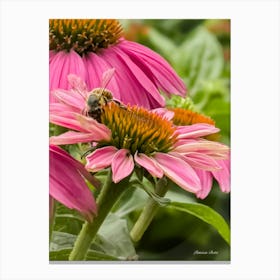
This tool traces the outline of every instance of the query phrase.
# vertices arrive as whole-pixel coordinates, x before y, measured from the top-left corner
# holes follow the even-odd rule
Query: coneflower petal
[[[139,165],[143,167],[153,176],[158,178],[162,178],[163,174],[163,173],[162,169],[158,166],[156,162],[152,157],[148,157],[148,156],[142,153],[135,153],[134,158],[134,159]]]
[[[81,113],[81,108],[85,107],[86,101],[86,97],[84,97],[81,95],[74,93],[76,94],[72,94],[65,90],[54,90],[52,93],[52,95],[65,104],[71,106],[76,112]]]
[[[50,79],[50,90],[61,88],[64,89],[70,89],[71,85],[69,83],[67,78],[68,74],[75,74],[85,80],[86,76],[86,70],[83,62],[81,57],[77,53],[73,51],[67,52],[62,51],[55,54],[54,55],[52,51],[49,67]]]
[[[96,88],[101,87],[102,81],[102,76],[104,72],[110,68],[111,68],[109,64],[100,56],[94,53],[88,53],[87,55],[82,57],[85,66],[87,70],[87,74],[86,81],[87,84],[89,89],[93,89]]]
[[[157,153],[153,156],[159,166],[161,167],[164,173],[167,177],[173,181],[182,188],[190,192],[196,193],[197,192],[201,189],[201,184],[199,178],[196,173],[191,166],[181,159],[176,157],[172,155],[161,153]]]
[[[68,154],[60,148],[54,148],[50,145],[50,187],[49,191],[51,196],[66,206],[71,209],[75,209],[81,212],[85,217],[88,221],[92,221],[94,215],[97,211],[96,203],[91,192],[87,186],[85,182],[80,173],[81,171],[79,167],[77,170],[77,165],[73,163],[74,159]],[[90,174],[87,175],[89,178]]]
[[[132,155],[130,154],[128,150],[124,149],[120,149],[114,156],[112,160],[112,178],[114,183],[118,183],[119,182],[123,179],[131,174],[134,168],[134,164]]]
[[[88,130],[82,127],[80,122],[77,120],[73,114],[73,112],[65,111],[63,112],[59,112],[58,114],[54,113],[51,113],[49,119],[50,122],[57,125],[71,129],[83,132],[88,132]]]
[[[96,178],[86,171],[86,170],[83,164],[80,162],[76,160],[63,150],[60,148],[54,145],[50,145],[50,150],[54,152],[66,160],[74,166],[93,186],[98,187],[100,186],[100,182]]]
[[[179,134],[178,138],[180,139],[187,138],[194,138],[201,137],[221,131],[220,130],[220,129],[212,125],[200,123],[201,124],[196,124],[185,126],[177,126],[177,130]]]
[[[69,106],[65,104],[56,102],[51,102],[49,106],[49,111],[50,115],[64,116],[69,118],[73,118],[74,120],[75,116],[74,117],[73,112],[77,112],[81,109],[77,110],[72,107],[70,109]]]
[[[106,147],[100,148],[95,151],[86,157],[87,162],[86,166],[85,166],[87,170],[89,170],[93,172],[96,172],[105,168],[106,168],[112,164],[112,160],[115,154],[117,153],[118,149],[112,146],[108,146]]]
[[[201,190],[196,193],[197,198],[204,199],[207,197],[211,190],[213,181],[211,174],[211,172],[205,170],[195,169],[196,172],[199,178],[200,178],[201,186],[202,187]]]
[[[160,95],[158,90],[155,85],[143,70],[134,63],[127,54],[120,49],[116,47],[111,47],[111,51],[115,53],[118,59],[118,60],[122,61],[123,65],[123,67],[129,69],[131,75],[135,81],[139,83],[139,87],[141,86],[150,94],[152,98],[160,102],[162,106],[163,107],[165,103],[164,97]]]
[[[219,160],[218,163],[221,167],[221,170],[216,171],[212,171],[212,174],[219,184],[220,188],[222,192],[229,192],[230,190],[230,160],[228,159],[224,160]]]
[[[188,141],[184,141],[181,145],[177,145],[174,149],[175,152],[180,152],[178,153],[186,154],[190,152],[200,152],[204,154],[210,155],[216,158],[217,157],[222,157],[226,158],[228,157],[229,147],[223,144],[217,142],[205,140],[203,139],[197,139],[199,140]]]
[[[134,56],[132,57],[138,61],[138,63],[145,64],[147,68],[149,68],[153,78],[156,84],[160,87],[168,94],[170,93],[179,94],[184,97],[186,93],[186,88],[183,81],[179,78],[175,71],[172,68],[168,62],[161,57],[161,56],[150,49],[142,45],[135,42],[128,41],[122,40],[118,45],[124,52],[128,53]]]
[[[189,153],[184,154],[184,157],[185,161],[189,163],[192,167],[210,171],[217,171],[221,169],[220,165],[218,164],[216,160],[206,154],[202,153],[193,152],[189,152]]]
[[[80,122],[81,126],[89,132],[97,133],[96,134],[96,139],[92,140],[94,141],[105,140],[109,140],[111,136],[111,132],[109,128],[103,124],[102,124],[98,122],[94,119],[78,114],[76,114],[76,117],[79,122]]]
[[[161,117],[166,119],[168,120],[172,120],[174,116],[174,112],[167,110],[169,109],[163,108],[155,108],[157,109],[153,109],[152,112],[154,112],[161,116]]]
[[[89,132],[91,133],[85,133],[72,131],[68,131],[64,133],[57,136],[51,136],[49,140],[50,144],[55,145],[63,145],[79,143],[85,143],[94,141],[98,141],[95,139],[97,138],[95,133]]]
[[[131,73],[131,72],[123,63],[118,57],[112,49],[112,48],[103,51],[102,58],[107,61],[110,65],[110,67],[114,67],[116,69],[115,76],[117,83],[119,86],[119,92],[115,97],[120,99],[123,103],[133,105],[141,105],[146,108],[150,108],[150,105],[148,97],[149,93],[147,93],[143,87],[139,83]],[[159,105],[156,107],[160,107]],[[119,97],[116,96],[119,95]]]

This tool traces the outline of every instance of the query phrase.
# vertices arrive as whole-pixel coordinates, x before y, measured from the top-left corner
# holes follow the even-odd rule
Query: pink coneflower
[[[122,28],[120,24],[117,20],[95,19],[51,19],[49,22],[49,29],[50,63],[49,67],[50,75],[50,91],[58,88],[69,89],[67,78],[68,74],[76,74],[86,81],[87,89],[97,88],[101,83],[102,73],[111,68],[116,68],[116,74],[107,88],[113,92],[115,98],[121,101],[125,104],[137,105],[149,108],[155,108],[165,106],[165,101],[163,97],[159,92],[162,91],[169,95],[172,94],[185,95],[186,91],[185,85],[172,68],[162,57],[148,48],[140,44],[125,40],[122,36]],[[51,93],[50,100],[52,101],[56,99]]]
[[[49,189],[50,195],[50,215],[53,210],[51,197],[55,199],[69,208],[78,210],[88,221],[92,221],[93,216],[96,214],[97,210],[95,201],[91,192],[86,184],[85,179],[95,186],[99,186],[99,182],[86,170],[82,164],[70,156],[67,152],[56,146],[50,145],[49,149],[50,153]]]
[[[196,194],[198,198],[203,199],[207,197],[211,190],[213,183],[213,177],[217,181],[220,187],[221,191],[226,193],[230,192],[230,154],[228,153],[227,157],[223,159],[216,159],[216,163],[220,168],[216,170],[209,171],[195,168],[196,172],[200,178],[202,189],[198,192]],[[173,123],[178,126],[207,123],[215,126],[215,121],[208,117],[199,113],[184,109],[180,108],[169,109],[175,114],[171,118]],[[220,135],[218,133],[208,134],[210,135],[205,136],[206,139],[214,141],[218,141]],[[188,157],[188,152],[184,154]]]
[[[101,124],[91,118],[75,113],[76,123],[72,126],[73,118],[72,116],[67,124],[67,117],[61,121],[58,117],[55,121],[56,124],[66,126],[78,130],[79,132],[72,131],[58,136],[51,137],[50,141],[54,144],[67,144],[77,142],[85,142],[82,134],[87,134],[91,130],[93,136],[90,141],[95,142],[95,151],[86,156],[86,168],[93,172],[101,170],[108,167],[112,168],[112,180],[116,183],[128,176],[132,173],[136,165],[141,167],[148,171],[151,175],[157,178],[162,178],[164,175],[189,192],[198,193],[201,189],[201,182],[194,168],[206,170],[217,170],[220,168],[215,159],[226,158],[228,151],[228,147],[219,143],[214,142],[203,139],[200,137],[218,132],[218,129],[211,125],[205,124],[198,124],[176,128],[167,118],[162,117],[157,113],[135,106],[129,106],[125,109],[112,102],[103,107],[103,112],[101,116]],[[105,132],[107,128],[106,135],[99,133],[99,131]],[[68,103],[68,98],[65,98],[63,102]],[[76,126],[79,121],[80,127]],[[105,139],[100,139],[102,135]],[[86,128],[87,132],[83,132]]]

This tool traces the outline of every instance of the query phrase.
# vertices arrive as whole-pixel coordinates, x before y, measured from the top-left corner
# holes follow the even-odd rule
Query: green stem
[[[152,221],[158,210],[161,206],[154,199],[150,197],[147,202],[147,203],[135,224],[134,225],[130,233],[131,239],[135,242],[139,241]],[[168,189],[168,185],[166,179],[167,178],[163,178],[158,181],[156,185],[155,193],[163,198],[166,193]]]
[[[106,183],[102,188],[97,200],[98,210],[98,214],[91,223],[85,222],[75,242],[74,247],[72,251],[69,256],[69,260],[73,261],[74,260],[85,260],[86,256],[91,244],[99,229],[115,203],[119,198],[126,188],[126,185],[129,179],[126,178],[117,184],[113,183],[111,179],[111,172],[109,172],[108,177]]]

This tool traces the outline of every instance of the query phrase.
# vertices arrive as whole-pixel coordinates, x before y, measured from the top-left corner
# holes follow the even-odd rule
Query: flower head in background
[[[206,123],[215,126],[215,121],[211,118],[202,114],[189,109],[177,108],[169,108],[168,110],[174,113],[172,120],[173,123],[178,126],[193,125],[191,124]],[[209,135],[205,136],[205,140],[206,139],[214,141],[219,141],[220,137],[220,133],[216,133]]]
[[[207,197],[211,190],[213,183],[213,178],[216,179],[220,187],[221,191],[226,193],[230,191],[230,155],[229,150],[227,157],[223,159],[216,159],[216,162],[220,169],[211,171],[200,169],[195,169],[201,181],[202,190],[196,194],[198,198],[203,199]],[[211,118],[193,111],[180,108],[168,109],[175,114],[170,117],[173,123],[179,127],[187,125],[209,123],[207,124],[215,125],[215,122]],[[206,136],[203,138],[213,141],[217,141],[220,139],[220,135],[218,133],[214,133]],[[165,111],[164,114],[168,114]],[[185,155],[188,156],[188,154]]]
[[[195,168],[214,171],[220,168],[216,163],[216,159],[223,159],[227,157],[228,147],[219,143],[202,139],[201,137],[218,132],[218,129],[211,125],[205,124],[198,124],[181,127],[174,126],[172,122],[156,113],[136,106],[130,106],[123,108],[113,102],[103,106],[103,112],[101,116],[101,124],[91,118],[75,113],[76,120],[73,125],[73,116],[67,122],[67,116],[62,121],[56,118],[56,124],[68,127],[79,131],[70,131],[58,136],[51,137],[50,142],[57,145],[81,142],[95,142],[95,151],[90,154],[86,157],[87,162],[86,167],[89,170],[95,172],[108,167],[112,168],[113,181],[116,183],[128,176],[133,172],[135,165],[142,167],[148,171],[151,175],[161,179],[164,175],[189,192],[198,193],[202,189],[199,177],[195,171]],[[89,134],[93,135],[90,140]],[[56,116],[54,111],[54,115],[51,120]],[[63,99],[67,103],[67,99]]]
[[[69,89],[69,85],[67,79],[68,74],[76,74],[86,81],[87,89],[97,88],[101,83],[102,73],[111,68],[116,68],[116,74],[108,88],[113,93],[115,98],[126,104],[142,106],[150,109],[165,106],[165,101],[163,97],[159,92],[162,91],[169,95],[174,94],[185,96],[186,90],[185,85],[172,68],[162,57],[150,49],[140,44],[125,40],[122,36],[122,28],[120,24],[117,20],[95,19],[51,19],[49,22],[49,31],[50,63],[49,67],[50,75],[50,90],[61,88],[64,89]],[[50,98],[51,102],[56,99],[51,93]]]
[[[50,200],[50,215],[52,212],[52,197],[69,208],[78,210],[88,221],[92,221],[93,217],[97,212],[97,207],[94,198],[85,181],[86,178],[93,186],[99,186],[99,182],[86,170],[82,164],[70,156],[67,152],[56,146],[50,145],[49,151],[50,153],[50,165],[49,178],[50,186],[49,184]]]

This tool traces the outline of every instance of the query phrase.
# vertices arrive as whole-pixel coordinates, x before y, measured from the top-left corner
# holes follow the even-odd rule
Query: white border
[[[113,279],[219,279],[279,279],[279,220],[279,92],[279,1],[273,1],[109,1],[7,1],[1,1],[1,175],[0,212],[1,216],[0,279]],[[48,259],[48,158],[48,19],[53,17],[124,18],[230,18],[232,25],[232,168],[232,257],[231,264],[182,264],[106,265],[102,264],[88,265],[50,265]]]

